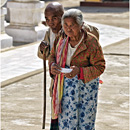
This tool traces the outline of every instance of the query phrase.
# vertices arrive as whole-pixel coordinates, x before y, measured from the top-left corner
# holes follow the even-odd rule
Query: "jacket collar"
[[[83,32],[84,37],[82,41],[78,47],[77,48],[71,59],[72,59],[76,56],[83,51],[87,49],[87,47],[85,43],[85,42],[87,38],[87,32],[82,29],[81,31]]]

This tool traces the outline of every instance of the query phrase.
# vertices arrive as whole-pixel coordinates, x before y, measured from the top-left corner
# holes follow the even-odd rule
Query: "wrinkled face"
[[[78,25],[74,19],[75,18],[67,17],[69,18],[65,18],[63,23],[63,27],[66,35],[70,37],[74,37],[78,36],[78,35],[80,31],[82,26]]]
[[[58,15],[59,14],[52,10],[48,10],[50,11],[45,11],[45,17],[47,25],[52,29],[53,33],[58,33],[61,28],[61,17],[62,16]]]

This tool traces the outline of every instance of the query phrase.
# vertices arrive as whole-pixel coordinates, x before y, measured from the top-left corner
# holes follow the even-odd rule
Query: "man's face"
[[[56,11],[50,11],[52,10],[48,11],[45,11],[45,17],[47,25],[51,28],[53,33],[58,33],[61,28],[61,16],[59,15],[58,14]]]

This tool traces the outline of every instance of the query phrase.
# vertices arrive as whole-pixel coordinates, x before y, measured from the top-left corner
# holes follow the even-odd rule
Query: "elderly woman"
[[[62,20],[62,24],[64,31],[67,36],[63,38],[60,34],[55,40],[49,59],[49,63],[50,75],[54,78],[53,93],[53,111],[55,116],[55,120],[57,117],[58,119],[59,130],[95,130],[95,123],[97,104],[98,91],[99,81],[99,76],[104,72],[105,66],[105,62],[101,46],[100,45],[94,35],[85,31],[82,27],[83,25],[83,17],[81,11],[74,9],[70,9],[63,14]]]

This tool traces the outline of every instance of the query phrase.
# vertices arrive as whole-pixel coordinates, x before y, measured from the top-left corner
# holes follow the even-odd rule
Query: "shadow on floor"
[[[87,7],[76,6],[74,7],[68,7],[64,9],[67,10],[73,8],[79,9],[84,13],[122,13],[130,11],[129,10],[129,8],[124,8],[110,7],[89,7],[85,6]]]

